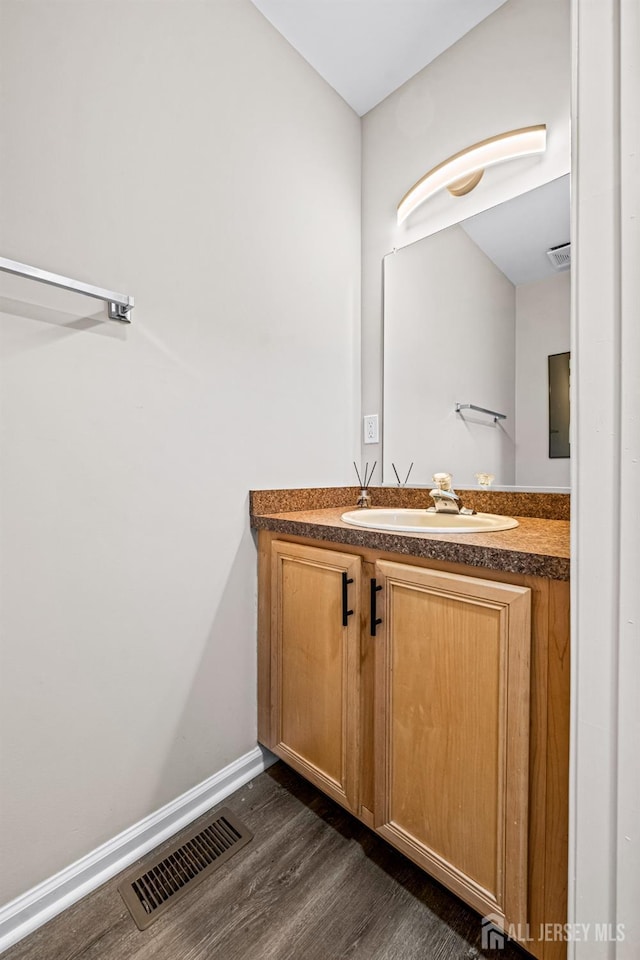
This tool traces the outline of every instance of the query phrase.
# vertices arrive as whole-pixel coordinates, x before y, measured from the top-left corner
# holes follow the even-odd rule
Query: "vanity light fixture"
[[[397,212],[399,224],[403,222],[415,209],[441,189],[446,188],[454,196],[462,196],[474,189],[482,178],[485,168],[505,161],[543,152],[546,148],[546,123],[510,131],[479,142],[459,152],[436,166],[415,183],[398,204]]]

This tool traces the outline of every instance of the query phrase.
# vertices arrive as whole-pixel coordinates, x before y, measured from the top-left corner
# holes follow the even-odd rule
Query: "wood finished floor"
[[[139,932],[118,893],[116,877],[3,954],[3,960],[203,960],[386,960],[469,960],[481,957],[521,960],[529,956],[511,944],[501,951],[480,950],[480,917],[373,833],[280,762],[224,802],[254,831],[255,839],[145,932]]]

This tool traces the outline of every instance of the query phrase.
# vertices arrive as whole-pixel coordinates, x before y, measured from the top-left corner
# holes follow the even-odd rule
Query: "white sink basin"
[[[504,516],[479,513],[472,515],[433,513],[426,510],[399,508],[372,508],[349,511],[343,514],[341,518],[346,523],[371,529],[405,532],[453,533],[457,534],[468,533],[493,532],[507,530],[518,526],[518,520]]]

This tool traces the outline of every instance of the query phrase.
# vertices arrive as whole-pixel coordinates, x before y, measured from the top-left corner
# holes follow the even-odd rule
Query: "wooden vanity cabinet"
[[[417,567],[407,563],[378,561],[374,589],[382,587],[377,609],[381,619],[375,657],[375,792],[374,825],[378,832],[484,915],[493,914],[497,922],[526,923],[526,887],[529,719],[529,678],[531,589]]]
[[[357,556],[279,541],[274,541],[271,553],[271,677],[270,710],[271,749],[299,772],[356,815],[359,811],[359,678],[361,561]]]
[[[363,548],[326,544],[259,531],[259,740],[477,910],[527,939],[522,945],[541,960],[558,960],[567,953],[564,943],[538,940],[540,925],[566,921],[568,730],[568,583],[381,553]],[[372,637],[372,620],[381,620]]]

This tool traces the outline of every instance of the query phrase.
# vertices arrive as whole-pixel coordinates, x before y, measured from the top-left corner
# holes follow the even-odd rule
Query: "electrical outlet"
[[[374,415],[370,415],[364,416],[364,443],[366,444],[379,443],[378,414]]]

